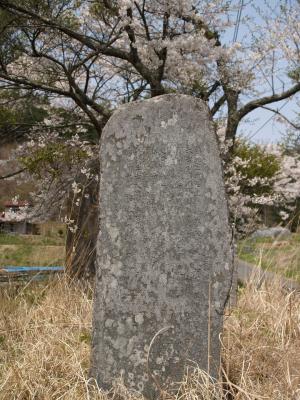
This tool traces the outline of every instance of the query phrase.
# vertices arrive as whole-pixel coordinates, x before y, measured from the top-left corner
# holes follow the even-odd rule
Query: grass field
[[[65,251],[64,245],[65,241],[64,237],[57,234],[47,235],[16,235],[0,234],[0,266],[14,265],[17,266],[31,266],[38,265],[43,266],[64,265]],[[250,263],[258,265],[264,269],[279,273],[285,276],[296,280],[300,282],[300,234],[298,233],[287,237],[275,240],[270,238],[250,239],[246,239],[239,242],[237,256],[241,259]]]
[[[64,265],[65,252],[64,243],[65,238],[57,236],[27,235],[18,235],[0,234],[0,266],[5,266],[9,265],[18,266],[43,266]]]
[[[239,242],[237,256],[241,259],[250,263],[258,265],[264,269],[279,273],[288,278],[291,278],[300,282],[300,233],[295,233],[289,236],[276,239],[268,238],[247,239]]]
[[[90,387],[93,381],[88,379],[90,359],[92,307],[93,289],[84,290],[78,285],[69,283],[62,278],[47,283],[33,284],[0,292],[0,400],[62,400],[143,400],[138,394],[129,394],[123,386],[117,386],[115,396],[108,396],[96,387]],[[285,293],[276,283],[258,288],[250,283],[240,291],[237,306],[229,310],[225,316],[225,329],[222,338],[223,382],[212,382],[201,370],[197,369],[183,381],[179,394],[165,394],[161,400],[298,400],[300,396],[300,332],[299,322],[300,293]],[[231,393],[224,398],[224,389]]]
[[[25,400],[108,400],[112,398],[97,388],[88,377],[90,355],[93,290],[68,281],[62,276],[48,282],[31,282],[26,285],[9,286],[0,290],[0,400],[20,399]],[[223,382],[212,381],[198,368],[189,376],[185,378],[178,394],[165,394],[164,400],[278,400],[300,400],[300,293],[283,291],[277,281],[258,288],[251,283],[240,289],[237,305],[226,312],[224,333],[222,337]],[[0,235],[0,265],[64,265],[64,238],[57,236],[22,236]],[[239,242],[239,257],[251,263],[259,263],[263,267],[294,277],[299,277],[300,235],[295,234],[282,240],[258,239]],[[114,398],[120,400],[142,400],[141,396],[130,393],[122,386],[118,386]],[[228,396],[224,398],[224,387],[228,392]]]

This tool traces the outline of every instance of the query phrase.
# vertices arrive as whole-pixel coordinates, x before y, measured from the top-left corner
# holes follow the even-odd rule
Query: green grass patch
[[[47,246],[52,245],[61,245],[63,246],[65,241],[64,237],[53,237],[38,235],[24,235],[8,234],[0,233],[0,245],[10,244],[15,245],[39,245],[37,246],[43,245]]]
[[[247,239],[243,240],[238,243],[238,257],[243,260],[252,264],[260,265],[263,269],[272,271],[281,274],[287,278],[291,278],[300,282],[300,248],[299,244],[300,240],[300,234],[298,233],[291,234],[293,235],[277,238],[263,238]]]
[[[18,235],[0,234],[0,266],[5,266],[9,265],[18,266],[47,266],[64,265],[65,257],[65,253],[64,238],[57,237],[50,237],[39,235]]]
[[[0,266],[10,265],[19,266],[49,266],[64,265],[65,251],[63,246],[58,246],[18,245],[0,245]]]

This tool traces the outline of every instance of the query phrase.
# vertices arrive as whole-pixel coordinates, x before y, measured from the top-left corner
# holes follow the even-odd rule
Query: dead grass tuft
[[[92,389],[87,379],[89,364],[92,292],[67,283],[64,278],[45,285],[38,285],[2,291],[0,302],[0,400],[49,400],[53,399],[76,400],[108,400],[107,396],[96,388]],[[195,400],[246,399],[299,400],[300,393],[300,294],[283,292],[275,282],[271,286],[258,289],[252,284],[241,290],[237,307],[225,318],[225,331],[222,339],[224,347],[223,358],[225,387],[229,394],[225,397],[220,383],[213,382],[203,371],[197,369],[186,377],[177,396],[173,397],[166,395],[166,399],[175,400]],[[119,398],[137,400],[138,397],[128,393],[124,387],[119,386],[116,390]]]
[[[300,293],[294,292],[288,293],[281,289],[279,282],[274,281],[258,288],[253,284],[248,284],[240,293],[237,307],[232,312],[225,322],[224,343],[224,368],[229,380],[237,385],[246,392],[252,393],[251,397],[235,397],[238,399],[242,398],[257,399],[259,394],[264,399],[284,400],[291,399],[296,400],[300,399]]]

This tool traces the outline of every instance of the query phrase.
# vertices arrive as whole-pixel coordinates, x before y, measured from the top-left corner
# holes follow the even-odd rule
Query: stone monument
[[[217,140],[204,102],[189,96],[171,94],[122,106],[113,115],[104,129],[100,154],[100,233],[98,238],[97,257],[98,266],[94,309],[91,375],[96,378],[101,388],[109,389],[120,376],[128,388],[142,392],[149,399],[157,398],[160,391],[175,391],[187,367],[197,365],[217,378],[220,362],[220,350],[219,335],[222,331],[222,315],[230,292],[232,277],[231,235],[228,220],[228,212]]]

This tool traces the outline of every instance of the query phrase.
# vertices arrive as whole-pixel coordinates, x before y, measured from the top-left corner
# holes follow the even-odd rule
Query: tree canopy
[[[112,112],[119,103],[175,91],[192,94],[205,100],[209,106],[212,117],[221,119],[226,128],[226,139],[234,141],[239,122],[253,110],[295,95],[300,90],[299,71],[299,18],[300,6],[297,1],[283,2],[276,11],[271,1],[262,11],[254,1],[259,22],[249,14],[244,15],[249,33],[240,42],[228,40],[228,30],[237,24],[236,15],[241,2],[220,0],[184,0],[180,1],[166,0],[94,0],[28,0],[24,1],[10,0],[0,0],[1,19],[0,76],[3,85],[15,85],[24,89],[48,93],[59,98],[66,105],[75,105],[92,123],[100,135],[103,127]],[[284,85],[279,84],[284,69]],[[270,89],[266,96],[266,86]]]

